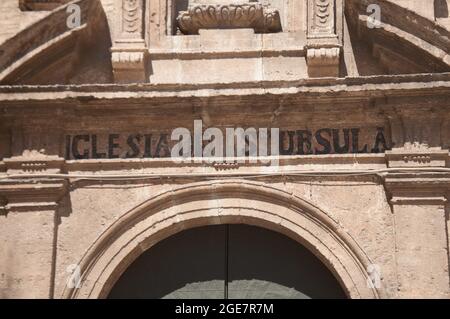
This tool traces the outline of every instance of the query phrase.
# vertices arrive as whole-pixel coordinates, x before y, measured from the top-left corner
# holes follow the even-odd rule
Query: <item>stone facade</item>
[[[0,34],[0,298],[104,298],[134,260],[162,240],[189,228],[221,224],[248,224],[280,232],[308,248],[331,271],[349,298],[450,298],[449,267],[450,231],[448,196],[450,192],[450,34],[447,2],[415,0],[227,0],[83,0],[71,1],[3,0]],[[202,121],[202,132],[210,128],[279,128],[279,156],[277,165],[234,158],[224,162],[191,158],[180,163],[171,158],[173,129],[182,128],[195,132],[195,121]],[[78,269],[81,280],[79,287],[68,285],[69,269]],[[368,7],[375,3],[382,19],[374,29]],[[73,4],[79,8],[79,25],[69,27]],[[380,285],[370,284],[375,266]]]

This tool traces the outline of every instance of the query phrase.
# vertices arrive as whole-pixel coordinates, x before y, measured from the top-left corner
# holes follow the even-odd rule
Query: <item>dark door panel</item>
[[[311,298],[346,298],[337,281],[327,268],[308,250],[293,240],[281,234],[261,228],[242,225],[234,225],[229,228],[228,298],[235,298],[255,299],[278,298],[288,299]]]
[[[197,228],[179,233],[159,243],[140,256],[125,272],[112,289],[109,298],[146,298],[205,299],[240,298],[244,299],[305,298],[346,298],[337,281],[325,266],[311,253],[305,248],[284,235],[260,228],[243,225],[222,225]]]
[[[188,299],[196,298],[203,299],[219,299],[224,298],[225,277],[225,256],[224,241],[226,233],[226,226],[213,226],[193,229],[179,233],[159,243],[140,256],[125,272],[112,289],[109,298],[165,298]]]

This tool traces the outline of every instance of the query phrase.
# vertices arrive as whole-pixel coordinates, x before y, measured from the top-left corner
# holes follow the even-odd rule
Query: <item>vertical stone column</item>
[[[51,179],[37,176],[38,172],[57,172],[63,161],[56,157],[51,158],[42,156],[39,160],[20,157],[4,159],[10,177],[17,174],[27,174],[28,177],[0,179],[0,298],[52,298],[54,285],[54,266],[56,255],[57,226],[58,220],[57,212],[58,202],[66,191],[66,181],[62,179]]]
[[[336,28],[336,0],[308,0],[308,17],[307,40],[307,58],[308,72],[311,77],[339,77],[340,54],[341,48],[340,41],[337,35]]]
[[[450,298],[449,283],[448,246],[445,210],[446,199],[442,196],[412,197],[407,197],[394,195],[391,200],[396,227],[396,249],[398,284],[398,297],[403,298]]]
[[[122,5],[118,10],[119,14],[116,17],[116,21],[120,27],[120,34],[117,36],[112,48],[112,61],[114,77],[116,83],[131,83],[135,82],[139,83],[147,81],[146,70],[146,63],[148,52],[145,44],[144,33],[144,16],[145,0],[122,0],[118,2]]]

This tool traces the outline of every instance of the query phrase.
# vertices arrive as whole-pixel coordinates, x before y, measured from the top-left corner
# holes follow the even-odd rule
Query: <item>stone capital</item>
[[[61,173],[64,165],[64,159],[57,156],[51,156],[45,155],[35,152],[25,152],[24,155],[10,158],[4,159],[7,174],[0,179],[0,212],[7,213],[10,211],[25,211],[56,210],[60,198],[65,194],[68,189],[68,185],[66,180],[62,178],[50,178],[46,176]]]
[[[391,205],[445,205],[450,194],[450,174],[446,172],[427,172],[416,172],[394,173],[387,174],[384,179],[384,183]]]
[[[16,179],[12,178],[0,179],[0,210],[2,206],[5,213],[12,211],[19,212],[46,211],[56,211],[59,201],[68,190],[68,182],[64,179],[37,178]]]

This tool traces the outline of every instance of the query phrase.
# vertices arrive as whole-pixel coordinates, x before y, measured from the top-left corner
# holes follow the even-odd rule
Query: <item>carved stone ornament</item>
[[[144,11],[144,0],[121,0],[121,33],[119,37],[115,39],[113,46],[111,49],[112,54],[111,57],[113,69],[114,79],[116,83],[125,83],[146,82],[146,76],[147,50],[144,39],[144,25],[143,21]]]
[[[334,5],[334,0],[309,0],[309,11],[308,36],[327,36],[331,35],[335,33],[334,27],[335,21]]]
[[[208,5],[203,4],[191,6],[187,11],[180,12],[177,18],[178,26],[180,30],[183,34],[190,35],[198,34],[200,29],[220,29],[249,28],[254,29],[256,33],[273,33],[282,31],[279,11],[273,9],[267,8],[260,4],[254,3],[248,3],[246,4],[232,4],[226,5],[222,4]]]
[[[307,50],[307,56],[308,72],[311,77],[339,77],[339,68],[340,50],[339,46],[334,48],[312,48]]]
[[[338,63],[339,63],[339,58],[340,48],[321,48],[317,49],[313,48],[312,49],[308,49],[307,54],[307,59],[309,64],[312,65],[316,65],[320,66],[325,65],[334,65]]]
[[[124,0],[123,3],[123,32],[129,34],[136,33],[140,34],[142,30],[142,5],[141,1],[137,0]]]

